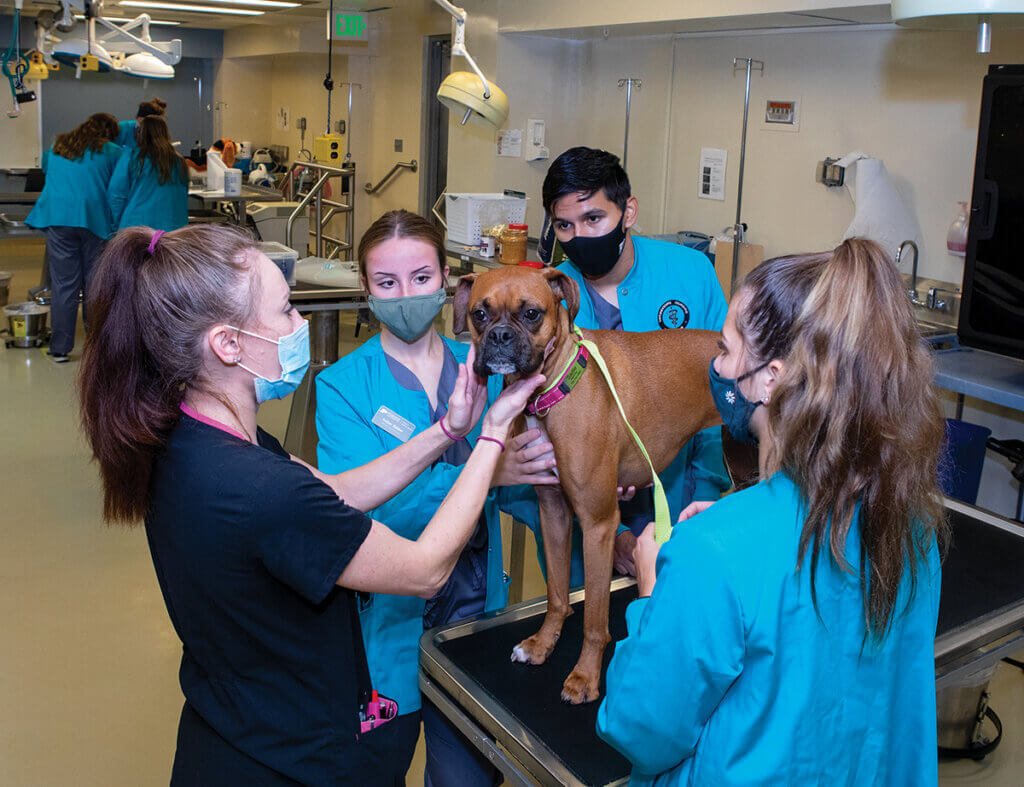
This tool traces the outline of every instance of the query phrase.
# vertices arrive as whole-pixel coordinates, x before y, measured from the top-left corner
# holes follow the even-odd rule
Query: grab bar
[[[414,172],[419,168],[416,159],[409,162],[397,162],[387,174],[375,185],[368,182],[364,186],[364,191],[368,194],[375,194],[389,181],[396,172],[403,168],[409,169]]]

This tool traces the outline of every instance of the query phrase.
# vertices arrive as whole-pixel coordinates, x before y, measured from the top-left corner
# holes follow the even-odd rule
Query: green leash
[[[655,541],[660,545],[668,541],[671,535],[672,529],[668,504],[663,485],[655,469],[647,451],[639,436],[629,422],[605,362],[596,345],[591,341],[585,339],[577,326],[573,325],[573,331],[579,341],[588,351],[597,363],[609,388],[628,431],[648,464],[653,478],[655,518]]]

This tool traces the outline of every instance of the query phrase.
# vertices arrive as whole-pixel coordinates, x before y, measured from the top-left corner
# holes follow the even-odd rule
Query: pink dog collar
[[[529,415],[545,416],[552,406],[564,399],[577,384],[586,368],[589,356],[588,351],[582,344],[578,344],[575,356],[556,383],[527,404],[526,411]]]

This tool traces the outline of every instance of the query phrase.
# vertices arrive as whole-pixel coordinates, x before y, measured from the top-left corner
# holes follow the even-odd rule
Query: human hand
[[[614,546],[613,565],[615,571],[622,575],[631,576],[636,576],[633,554],[637,544],[637,538],[631,531],[627,530],[616,535]]]
[[[545,379],[543,375],[537,374],[527,378],[521,379],[506,388],[494,402],[484,417],[482,430],[486,435],[504,440],[513,420],[523,412],[527,402],[538,386],[542,384]]]
[[[638,487],[631,485],[627,487],[617,486],[617,496],[619,501],[624,502],[629,502],[635,497]],[[654,483],[648,484],[640,488],[644,489],[652,487]]]
[[[685,508],[681,512],[676,522],[682,522],[702,512],[713,505],[714,501],[693,501]]]
[[[544,439],[541,431],[537,429],[528,429],[515,437],[509,443],[508,450],[502,454],[491,482],[491,487],[521,485],[557,485],[560,481],[553,471],[556,464],[552,444]]]
[[[458,376],[451,396],[449,400],[447,413],[442,419],[447,432],[461,438],[470,432],[478,421],[486,405],[487,397],[486,384],[481,381],[471,369],[475,358],[475,348],[471,345],[466,362],[459,365]]]
[[[638,539],[633,552],[633,560],[636,572],[638,591],[639,597],[649,597],[653,591],[656,581],[656,562],[660,547],[655,540],[655,526],[652,521],[644,530]]]

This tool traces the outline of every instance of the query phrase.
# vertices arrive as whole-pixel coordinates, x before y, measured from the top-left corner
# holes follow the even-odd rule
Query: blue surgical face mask
[[[281,369],[281,377],[276,380],[266,378],[239,362],[238,365],[254,376],[254,380],[257,403],[283,398],[297,389],[305,375],[310,363],[309,323],[303,319],[302,325],[293,332],[275,340],[238,328],[230,327],[250,336],[278,345],[278,358]]]
[[[741,392],[738,384],[767,366],[767,362],[735,379],[723,377],[716,371],[713,358],[709,365],[709,380],[711,394],[715,405],[725,425],[734,439],[741,442],[756,443],[757,439],[750,430],[751,419],[757,407],[764,403],[761,401],[751,402]]]

